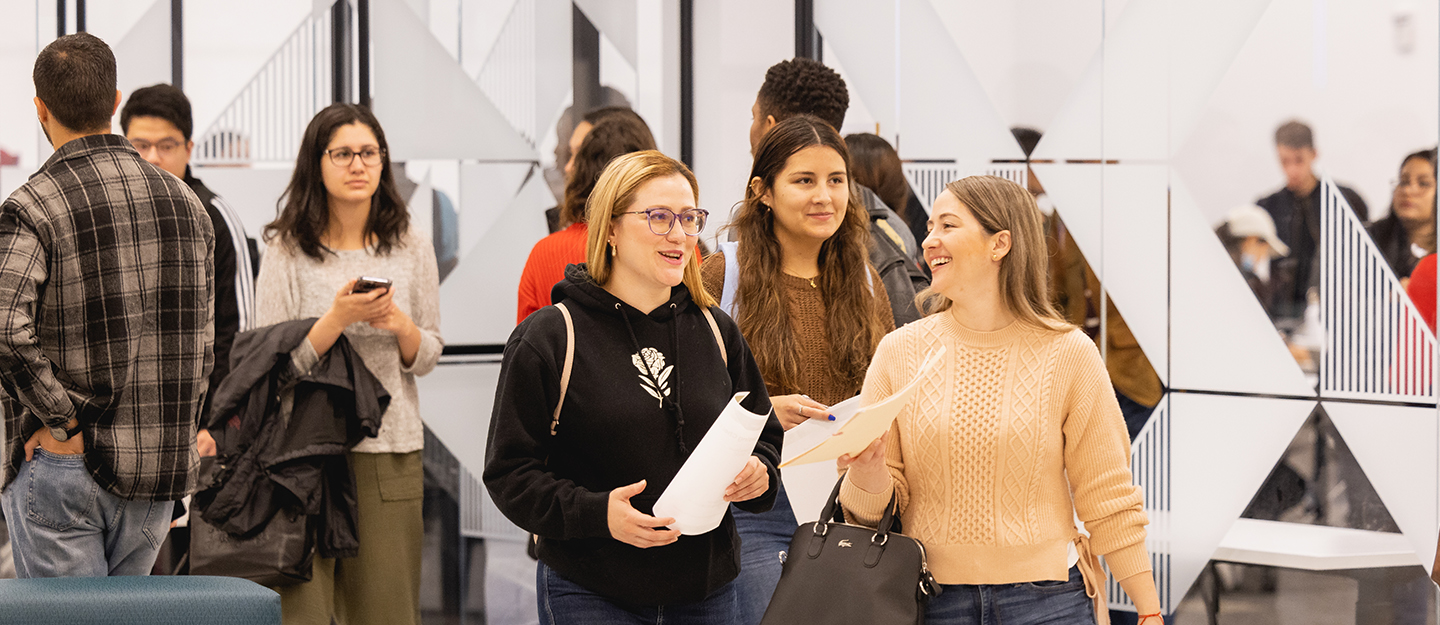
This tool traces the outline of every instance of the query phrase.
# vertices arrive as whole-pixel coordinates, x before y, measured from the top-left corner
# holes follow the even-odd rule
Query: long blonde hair
[[[608,241],[613,229],[613,218],[633,206],[638,189],[651,180],[682,174],[698,199],[698,180],[685,165],[653,149],[622,155],[611,161],[601,174],[586,203],[586,220],[588,224],[587,267],[590,277],[598,284],[605,285],[612,276],[612,255]],[[694,302],[704,308],[716,307],[717,301],[706,291],[701,275],[698,245],[683,271],[682,283],[687,287]]]
[[[1051,302],[1047,277],[1047,248],[1040,212],[1033,197],[1026,189],[1007,179],[993,176],[972,176],[947,183],[945,191],[954,195],[970,212],[988,235],[1009,230],[1012,242],[1010,252],[1000,261],[999,286],[1001,298],[1015,317],[1031,326],[1054,331],[1067,331],[1073,327],[1060,315]],[[928,287],[916,296],[916,303],[922,314],[927,315],[945,311],[953,306],[953,300]]]

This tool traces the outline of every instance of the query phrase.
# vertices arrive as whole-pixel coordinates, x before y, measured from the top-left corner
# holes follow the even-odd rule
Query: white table
[[[1402,534],[1250,519],[1238,519],[1223,539],[1212,559],[1277,567],[1321,571],[1398,567],[1422,565],[1407,539]]]
[[[1356,608],[1356,624],[1394,622],[1390,600],[1397,568],[1422,565],[1407,539],[1401,534],[1249,519],[1238,519],[1221,542],[1212,560],[1342,574],[1359,582],[1359,595]],[[1218,596],[1215,607],[1218,612]]]

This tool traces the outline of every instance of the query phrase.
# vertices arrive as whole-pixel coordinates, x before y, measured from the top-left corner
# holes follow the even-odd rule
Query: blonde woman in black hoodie
[[[652,507],[735,392],[750,392],[742,406],[760,415],[771,411],[764,381],[736,325],[720,310],[701,282],[696,244],[707,213],[695,207],[699,189],[693,174],[682,164],[653,150],[618,157],[603,172],[589,200],[587,265],[571,265],[553,295],[572,317],[573,339],[562,311],[553,305],[535,312],[516,328],[507,344],[494,404],[484,480],[500,510],[516,524],[538,536],[537,600],[541,625],[675,622],[728,625],[735,618],[739,541],[729,512],[715,530],[687,537],[665,527],[675,519],[652,517]],[[728,488],[725,499],[750,512],[768,511],[777,494],[781,426],[772,414],[748,463]],[[564,397],[560,391],[568,343],[573,340],[573,364]]]

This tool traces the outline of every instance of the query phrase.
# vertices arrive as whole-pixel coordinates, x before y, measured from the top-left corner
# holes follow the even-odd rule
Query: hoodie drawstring
[[[663,407],[674,416],[676,423],[676,437],[679,448],[683,454],[688,454],[688,449],[684,439],[684,420],[683,409],[679,402],[679,375],[675,375],[670,378],[675,382],[670,386],[673,390],[671,394],[663,396],[661,400]],[[670,324],[672,329],[672,352],[674,360],[674,366],[678,366],[678,325],[674,315],[676,307],[675,303],[669,303],[672,313]],[[618,302],[615,307],[624,321],[637,354],[641,354],[642,350],[627,314]]]

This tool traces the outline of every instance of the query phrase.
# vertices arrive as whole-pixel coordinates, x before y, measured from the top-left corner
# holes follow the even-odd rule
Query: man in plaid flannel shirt
[[[213,230],[202,204],[181,180],[144,161],[125,138],[110,133],[110,121],[119,103],[114,55],[105,43],[91,35],[80,33],[59,38],[40,53],[34,68],[37,116],[56,153],[0,206],[0,384],[3,388],[6,454],[4,491],[0,491],[19,577],[134,575],[148,573],[168,529],[174,501],[195,490],[197,479],[196,429],[213,359]]]

